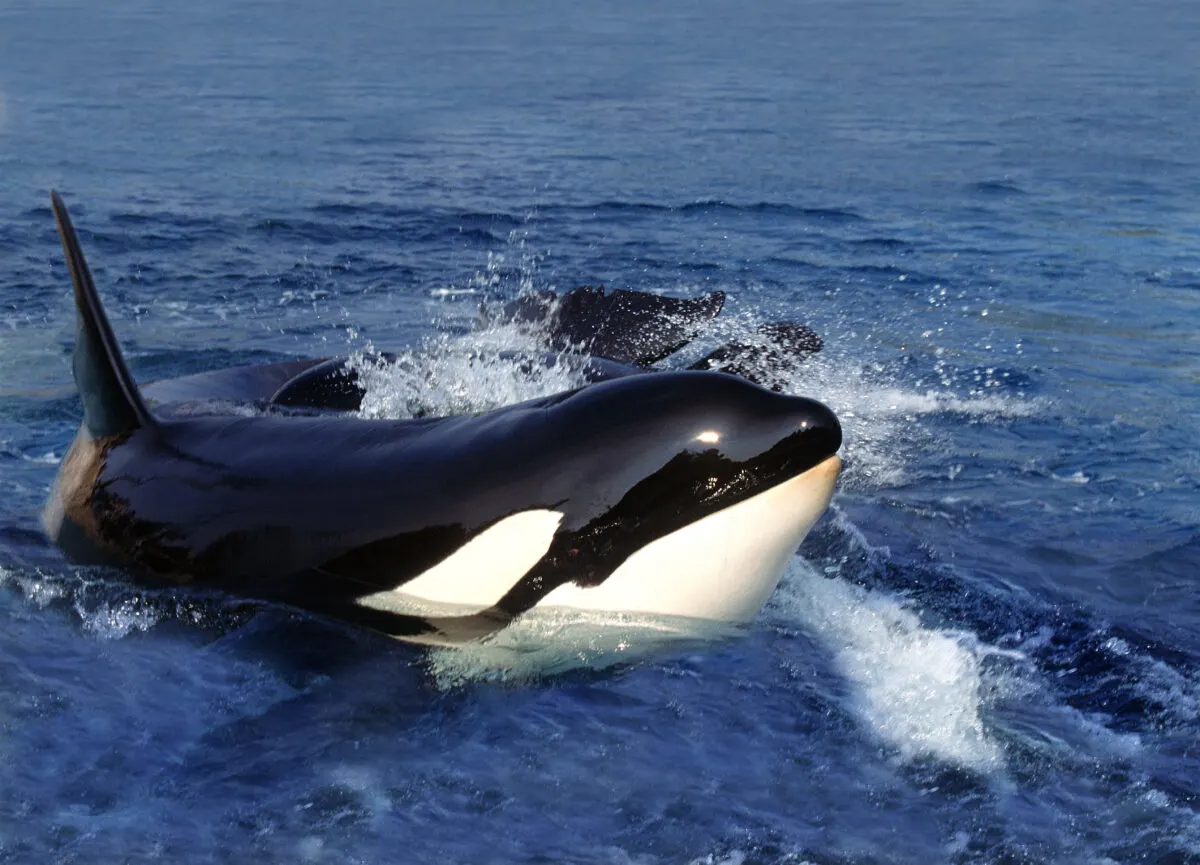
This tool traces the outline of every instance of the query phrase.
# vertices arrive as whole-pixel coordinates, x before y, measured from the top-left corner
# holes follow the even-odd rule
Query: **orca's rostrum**
[[[349,415],[294,416],[284,413],[183,415],[151,412],[126,367],[61,198],[53,194],[53,207],[74,287],[79,322],[73,368],[85,416],[61,467],[43,517],[48,534],[70,557],[82,563],[122,566],[143,583],[204,585],[243,597],[281,602],[411,640],[445,643],[487,636],[537,605],[729,621],[750,619],[775,588],[787,561],[829,502],[840,466],[841,429],[832,411],[814,400],[775,393],[730,374],[696,371],[633,374],[479,415],[403,420],[367,420]]]

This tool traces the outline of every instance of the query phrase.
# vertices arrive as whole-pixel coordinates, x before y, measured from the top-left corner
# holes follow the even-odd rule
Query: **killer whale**
[[[346,416],[230,415],[160,416],[151,410],[128,371],[61,197],[52,193],[53,208],[73,284],[78,324],[72,366],[83,409],[83,421],[58,473],[42,518],[49,536],[76,562],[120,566],[142,584],[210,586],[240,597],[280,602],[418,642],[452,642],[485,637],[537,605],[736,621],[752,617],[779,581],[785,562],[828,504],[839,469],[840,425],[831,410],[814,400],[776,393],[731,375],[700,371],[630,375],[474,416],[372,421]]]

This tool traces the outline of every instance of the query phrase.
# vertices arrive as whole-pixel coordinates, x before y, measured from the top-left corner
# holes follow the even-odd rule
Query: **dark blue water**
[[[8,2],[0,19],[0,862],[1099,862],[1200,862],[1200,207],[1200,4],[1182,1],[993,4],[966,0],[634,4],[447,3],[420,9],[384,2]],[[36,516],[80,414],[69,376],[74,315],[46,192],[64,191],[134,372],[145,380],[258,360],[410,345],[441,374],[420,394],[403,382],[379,385],[379,411],[484,406],[568,383],[521,380],[514,369],[453,359],[479,300],[590,282],[686,295],[719,288],[731,295],[720,339],[768,318],[806,320],[826,337],[826,352],[794,373],[793,389],[828,400],[845,421],[847,467],[839,494],[759,619],[735,636],[630,652],[563,623],[531,624],[488,650],[424,652],[281,610],[255,614],[217,597],[142,592],[66,563],[42,538]]]

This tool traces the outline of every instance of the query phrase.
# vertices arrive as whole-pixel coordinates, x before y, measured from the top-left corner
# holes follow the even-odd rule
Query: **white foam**
[[[86,631],[103,639],[121,639],[133,631],[147,631],[159,622],[163,613],[148,603],[140,595],[111,600],[102,600],[91,606],[86,605],[82,593],[75,606]]]
[[[53,451],[49,451],[40,456],[29,456],[22,454],[23,458],[32,463],[43,465],[58,465],[61,461],[62,457]]]
[[[25,574],[0,566],[0,586],[8,584],[15,584],[28,599],[40,608],[45,608],[54,602],[67,596],[68,590],[62,580],[44,577],[39,574]]]
[[[0,567],[0,586],[15,585],[28,601],[42,610],[58,602],[65,602],[76,614],[84,631],[101,640],[120,640],[131,633],[148,631],[164,619],[174,619],[192,626],[203,626],[211,619],[203,603],[174,589],[148,590],[93,576],[87,570],[59,575],[45,574],[37,570],[26,572]]]
[[[1089,483],[1091,479],[1089,476],[1085,475],[1083,471],[1077,471],[1068,475],[1051,474],[1052,479],[1059,482],[1078,485],[1083,485]]]
[[[854,709],[868,729],[893,748],[904,762],[928,756],[989,774],[1003,769],[1002,749],[987,735],[982,716],[986,691],[984,658],[1000,651],[982,644],[972,633],[929,628],[898,598],[882,592],[868,590],[839,578],[823,576],[802,559],[794,558],[771,604],[772,611],[814,635],[829,648],[841,672],[855,688]]]
[[[472,296],[478,294],[479,290],[473,287],[463,288],[446,287],[431,289],[429,293],[432,298],[443,298],[465,296]]]
[[[416,352],[402,355],[398,364],[376,364],[355,355],[350,364],[359,374],[359,382],[367,389],[359,412],[366,418],[413,418],[417,416],[464,414],[483,412],[576,388],[584,383],[577,367],[565,362],[551,366],[542,365],[539,358],[525,363],[521,358],[504,358],[465,342],[440,337],[428,341]]]
[[[744,865],[747,858],[746,854],[740,850],[735,849],[722,854],[709,854],[705,856],[691,860],[690,865]],[[809,865],[803,860],[799,860],[795,865]]]
[[[564,356],[551,367],[544,363],[544,341],[531,325],[493,322],[464,334],[439,333],[422,340],[416,347],[399,353],[395,363],[382,363],[372,358],[373,345],[350,356],[350,368],[355,370],[366,391],[359,410],[362,417],[400,419],[421,416],[440,416],[488,411],[582,386],[583,360]],[[444,301],[495,294],[503,288],[510,273],[515,271],[519,294],[533,293],[537,269],[544,256],[527,248],[525,232],[515,229],[508,234],[509,254],[489,250],[485,267],[473,275],[466,286],[440,286],[430,295]],[[442,324],[471,325],[477,305],[457,304],[450,302],[438,318]]]
[[[1200,671],[1178,669],[1161,660],[1152,658],[1140,658],[1134,691],[1154,704],[1161,706],[1162,716],[1167,722],[1185,727],[1193,724],[1200,715]]]

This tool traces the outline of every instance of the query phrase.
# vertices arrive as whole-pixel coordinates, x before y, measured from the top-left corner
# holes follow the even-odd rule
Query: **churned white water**
[[[545,364],[532,336],[519,328],[507,326],[464,336],[438,335],[427,339],[417,348],[403,352],[395,363],[381,362],[361,352],[352,356],[351,364],[367,389],[359,412],[365,418],[404,418],[429,415],[448,415],[487,411],[578,387],[583,383],[579,360],[563,355],[553,364]]]
[[[1003,765],[1002,751],[988,736],[983,719],[984,703],[989,684],[985,679],[984,658],[999,650],[983,645],[973,634],[926,627],[918,612],[890,594],[869,590],[840,578],[823,575],[802,559],[794,558],[773,600],[771,615],[782,617],[817,637],[832,654],[839,670],[854,687],[853,706],[865,728],[904,760],[931,757],[983,772],[999,771]]]

